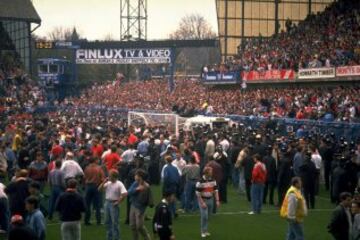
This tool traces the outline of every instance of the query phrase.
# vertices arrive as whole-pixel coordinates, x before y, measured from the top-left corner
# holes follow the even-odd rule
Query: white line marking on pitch
[[[235,212],[219,212],[214,215],[247,215],[249,211],[239,211]],[[334,210],[332,209],[312,209],[308,211],[311,212],[330,212]],[[259,215],[264,214],[268,214],[279,213],[280,210],[265,210]],[[185,217],[197,217],[199,216],[199,212],[198,214],[186,214],[180,215],[180,218]],[[46,225],[48,226],[53,226],[58,225],[62,222],[58,222],[56,223],[50,223]]]

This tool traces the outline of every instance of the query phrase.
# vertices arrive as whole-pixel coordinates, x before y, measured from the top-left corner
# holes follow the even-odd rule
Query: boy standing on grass
[[[203,171],[204,175],[200,181],[196,183],[196,194],[198,199],[200,211],[201,219],[201,237],[204,238],[210,236],[210,234],[208,231],[208,226],[209,216],[213,210],[214,202],[215,202],[218,209],[220,205],[218,190],[217,182],[212,178],[212,167],[205,167]]]
[[[120,213],[119,209],[119,205],[127,195],[127,191],[123,183],[118,180],[119,174],[117,170],[111,169],[109,172],[109,179],[106,178],[99,186],[99,190],[105,189],[105,223],[107,228],[106,230],[107,234],[106,239],[109,240],[120,240],[119,217]]]

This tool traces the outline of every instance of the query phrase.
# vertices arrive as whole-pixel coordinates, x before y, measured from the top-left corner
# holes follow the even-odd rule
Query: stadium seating
[[[262,38],[257,39],[253,38],[245,41],[237,59],[237,64],[241,65],[242,69],[249,71],[254,70],[295,69],[320,67],[341,66],[348,66],[355,65],[360,63],[360,54],[359,56],[360,44],[359,40],[360,34],[360,2],[355,0],[349,1],[337,1],[332,4],[323,12],[316,14],[309,15],[305,20],[296,25],[289,26],[288,31],[275,35],[268,39]]]

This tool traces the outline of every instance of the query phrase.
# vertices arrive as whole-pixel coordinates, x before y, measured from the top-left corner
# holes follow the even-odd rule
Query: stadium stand
[[[233,114],[249,116],[276,117],[284,117],[300,119],[326,120],[330,120],[350,122],[359,122],[360,106],[360,88],[358,87],[294,87],[280,88],[281,92],[278,88],[249,89],[243,92],[240,88],[225,89],[215,88],[207,88],[197,81],[180,79],[176,83],[176,87],[174,93],[169,93],[167,87],[167,83],[164,81],[153,80],[144,82],[132,82],[117,86],[111,83],[104,85],[97,85],[88,90],[78,99],[69,99],[75,106],[92,106],[97,105],[102,106],[135,109],[151,110],[163,112],[169,112],[173,111],[183,115],[206,114]]]
[[[304,68],[308,68],[355,65],[360,63],[360,54],[359,56],[360,44],[359,40],[360,32],[360,5],[359,1],[353,0],[351,1],[337,1],[327,7],[325,11],[317,14],[308,15],[306,19],[298,24],[289,26],[286,32],[282,32],[269,38],[256,38],[248,39],[240,50],[237,62],[245,71],[255,70],[292,69],[296,70]]]

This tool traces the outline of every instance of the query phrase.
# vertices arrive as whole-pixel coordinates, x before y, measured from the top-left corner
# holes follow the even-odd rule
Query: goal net
[[[131,125],[139,127],[140,126],[152,126],[150,127],[160,126],[165,127],[169,133],[178,135],[179,134],[179,130],[183,128],[186,118],[181,117],[176,114],[157,113],[139,112],[129,111],[128,114],[128,123],[129,127]]]

